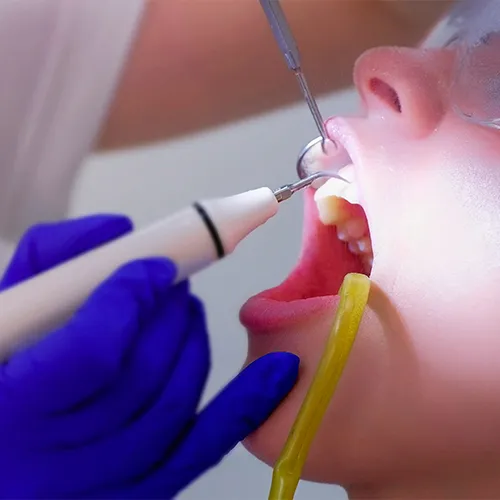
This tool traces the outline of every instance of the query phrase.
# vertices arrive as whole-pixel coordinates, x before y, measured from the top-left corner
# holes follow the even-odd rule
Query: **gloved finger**
[[[55,476],[51,491],[59,491],[61,496],[66,497],[71,492],[77,492],[79,498],[110,498],[118,485],[140,478],[157,464],[181,438],[182,434],[195,418],[198,404],[208,375],[209,365],[209,355],[208,338],[199,302],[193,298],[190,302],[190,316],[189,334],[174,371],[163,386],[155,401],[144,407],[139,415],[125,427],[118,430],[108,438],[73,449],[63,449],[53,457],[54,463],[50,463],[51,458],[45,461],[43,467],[47,467],[47,471],[54,470],[57,463],[65,463],[65,474]]]
[[[266,420],[294,386],[298,375],[299,359],[294,355],[286,353],[271,353],[257,360],[240,373],[200,414],[189,431],[173,454],[166,459],[163,466],[159,467],[135,487],[122,489],[117,496],[123,498],[171,498],[208,469],[214,466],[241,441],[254,431]]]
[[[178,388],[170,379],[177,368],[180,356],[186,356],[183,352],[191,328],[192,302],[187,283],[184,282],[174,287],[163,297],[155,314],[145,326],[129,358],[125,362],[121,376],[104,392],[87,406],[68,413],[60,413],[54,418],[45,420],[43,428],[38,430],[39,437],[34,436],[30,438],[40,440],[53,446],[68,447],[82,446],[86,443],[105,438],[117,429],[128,425],[155,402],[168,383],[174,393]],[[190,392],[194,387],[189,383],[184,391]],[[170,425],[166,416],[165,425]]]
[[[130,263],[120,269],[101,285],[75,314],[67,325],[57,330],[37,343],[16,354],[1,368],[0,389],[9,391],[31,411],[54,413],[67,411],[69,407],[87,404],[100,393],[116,381],[120,375],[125,360],[135,346],[143,327],[155,313],[158,306],[169,291],[176,274],[175,264],[165,259],[148,259]]]
[[[48,223],[36,225],[26,232],[20,242],[0,284],[0,290],[5,289],[92,249],[119,237],[130,231],[133,223],[127,217],[118,215],[95,215],[56,223]]]

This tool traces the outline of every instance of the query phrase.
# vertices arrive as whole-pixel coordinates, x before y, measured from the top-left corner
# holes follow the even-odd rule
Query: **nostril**
[[[369,90],[376,96],[385,103],[391,107],[395,112],[402,113],[402,108],[400,99],[396,90],[388,84],[382,80],[378,78],[372,78],[369,82]]]

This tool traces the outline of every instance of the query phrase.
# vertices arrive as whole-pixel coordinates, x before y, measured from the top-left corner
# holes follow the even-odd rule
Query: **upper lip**
[[[361,150],[355,128],[349,119],[338,117],[333,117],[327,121],[328,127],[329,137],[334,141],[341,145],[345,149],[351,160],[355,177],[355,182],[361,198],[361,204],[368,218],[368,215],[363,197],[363,173],[360,167],[362,165]]]
[[[333,117],[328,120],[328,125],[327,129],[329,134],[330,139],[339,144],[347,151],[356,169],[357,159],[356,148],[354,143],[355,139],[354,131],[345,118]]]

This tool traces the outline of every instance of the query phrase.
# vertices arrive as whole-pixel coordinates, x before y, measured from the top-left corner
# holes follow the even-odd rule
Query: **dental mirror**
[[[317,173],[323,173],[324,175],[320,177],[313,183],[313,187],[318,187],[331,177],[338,177],[343,178],[339,174],[340,169],[352,163],[351,159],[345,148],[340,147],[330,139],[325,139],[319,136],[308,143],[301,151],[298,157],[296,166],[297,174],[300,179],[305,179]]]

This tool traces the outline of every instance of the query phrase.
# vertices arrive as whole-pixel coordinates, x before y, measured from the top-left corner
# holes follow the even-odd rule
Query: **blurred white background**
[[[142,226],[198,199],[230,194],[260,186],[278,187],[296,179],[295,163],[299,149],[318,134],[306,106],[302,103],[292,107],[203,134],[140,150],[91,158],[83,170],[73,198],[71,216],[99,212],[116,212],[129,214],[138,226]],[[298,196],[284,206],[276,218],[251,236],[234,255],[193,279],[194,290],[201,296],[206,305],[211,336],[213,365],[205,400],[210,398],[239,371],[246,355],[246,335],[238,320],[239,307],[251,295],[276,284],[284,279],[296,261],[300,246],[302,222],[302,198]],[[271,469],[256,460],[240,446],[221,464],[194,484],[180,496],[180,500],[261,500],[267,498],[271,477]],[[351,90],[319,100],[319,106],[325,116],[355,112],[358,100]],[[344,500],[346,496],[342,489],[334,486],[301,483],[296,498],[311,500]]]

